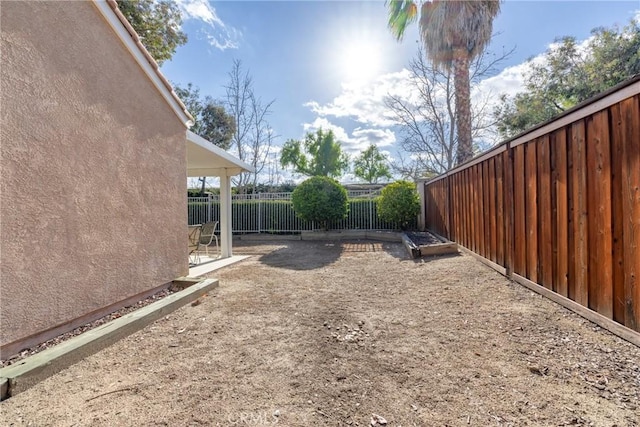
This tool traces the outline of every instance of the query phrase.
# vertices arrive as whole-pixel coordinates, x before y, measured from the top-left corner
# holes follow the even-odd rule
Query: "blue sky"
[[[233,60],[238,58],[253,77],[255,93],[265,101],[275,99],[269,121],[278,137],[277,146],[290,138],[298,139],[319,126],[332,128],[350,154],[355,155],[371,141],[394,157],[397,145],[396,131],[385,112],[382,100],[387,92],[406,78],[405,68],[417,51],[418,25],[411,26],[402,43],[397,42],[386,28],[386,9],[383,1],[260,1],[256,2],[238,1],[177,0],[184,14],[183,30],[189,37],[188,43],[178,49],[172,60],[163,64],[161,70],[171,82],[184,86],[190,82],[199,87],[202,94],[221,99]],[[514,93],[520,87],[523,62],[528,58],[542,54],[557,37],[569,35],[581,40],[586,39],[593,28],[599,26],[626,25],[631,18],[640,14],[640,0],[622,1],[526,1],[506,0],[502,5],[500,14],[494,22],[494,38],[488,50],[496,52],[515,47],[515,52],[482,87],[495,99],[502,92]]]

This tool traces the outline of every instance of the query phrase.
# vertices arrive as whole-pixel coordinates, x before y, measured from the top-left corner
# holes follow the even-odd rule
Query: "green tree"
[[[427,57],[436,67],[454,71],[455,114],[458,143],[457,163],[461,163],[473,157],[470,88],[470,67],[472,60],[484,51],[492,36],[493,20],[500,11],[500,0],[428,0],[422,2],[419,23],[420,30]],[[400,41],[408,25],[418,19],[418,6],[414,0],[388,0],[389,19],[388,26],[394,36]]]
[[[174,84],[174,89],[176,93],[185,104],[188,110],[194,118],[194,125],[190,128],[193,132],[206,139],[215,145],[227,150],[230,148],[232,138],[236,130],[235,121],[233,117],[227,113],[223,105],[209,96],[201,97],[199,88],[188,82],[186,89]]]
[[[380,196],[377,200],[377,208],[378,216],[383,220],[397,223],[402,229],[406,229],[408,225],[412,223],[420,212],[420,203],[415,184],[407,181],[397,181],[383,188]]]
[[[390,179],[392,177],[386,157],[381,153],[376,145],[372,144],[354,160],[354,172],[355,176],[362,179],[368,183],[377,183],[379,179],[384,178]]]
[[[315,134],[311,133],[307,133],[304,141],[294,140],[290,140],[286,141],[282,148],[280,161],[282,168],[292,167],[295,172],[308,176],[324,176],[338,178],[348,168],[349,162],[347,155],[342,150],[340,142],[336,141],[332,131],[325,132],[320,128]]]
[[[346,189],[333,179],[325,176],[315,176],[306,180],[296,187],[292,195],[292,204],[297,216],[308,221],[315,221],[321,224],[322,228],[326,230],[331,221],[337,221],[345,218],[348,213],[348,201]]]
[[[144,46],[160,66],[166,60],[171,59],[177,48],[187,42],[187,36],[181,29],[182,17],[179,7],[175,2],[167,0],[117,0],[118,7],[135,30]]]
[[[501,102],[494,112],[500,134],[506,138],[516,135],[535,125],[548,120],[579,103],[608,89],[640,72],[640,27],[637,21],[633,20],[621,30],[617,26],[609,29],[597,28],[592,31],[592,37],[583,45],[579,45],[574,37],[565,37],[556,41],[554,45],[546,51],[541,61],[530,59],[528,69],[525,73],[525,90],[511,98],[502,95]]]

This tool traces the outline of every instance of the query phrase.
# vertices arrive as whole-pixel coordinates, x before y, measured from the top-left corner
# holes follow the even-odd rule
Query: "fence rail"
[[[517,280],[525,279],[573,301],[635,331],[640,330],[640,79],[636,78],[602,97],[590,102],[552,122],[496,148],[478,159],[424,184],[426,226],[506,269],[506,273]]]
[[[232,195],[232,227],[234,233],[288,233],[314,230],[318,228],[317,224],[300,219],[295,214],[291,200],[292,193],[259,193],[244,195]],[[380,194],[379,190],[371,191],[358,191],[348,191],[349,205],[349,215],[343,220],[330,224],[330,229],[375,230],[393,230],[398,229],[398,224],[382,221],[378,217],[375,199]],[[207,197],[188,197],[188,218],[189,224],[197,224],[220,219],[219,196],[211,195]]]

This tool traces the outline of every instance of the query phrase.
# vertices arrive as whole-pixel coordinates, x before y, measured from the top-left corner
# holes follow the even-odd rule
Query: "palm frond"
[[[397,40],[402,40],[406,29],[409,25],[417,20],[418,10],[416,3],[412,0],[387,0],[386,4],[388,8],[389,12],[388,28]]]

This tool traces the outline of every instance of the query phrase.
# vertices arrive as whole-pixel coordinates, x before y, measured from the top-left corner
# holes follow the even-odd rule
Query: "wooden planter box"
[[[413,241],[407,234],[403,233],[402,236],[402,241],[410,254],[414,258],[418,258],[424,256],[431,256],[458,253],[458,243],[450,241],[433,233],[429,233],[439,242],[433,243],[416,245]]]

